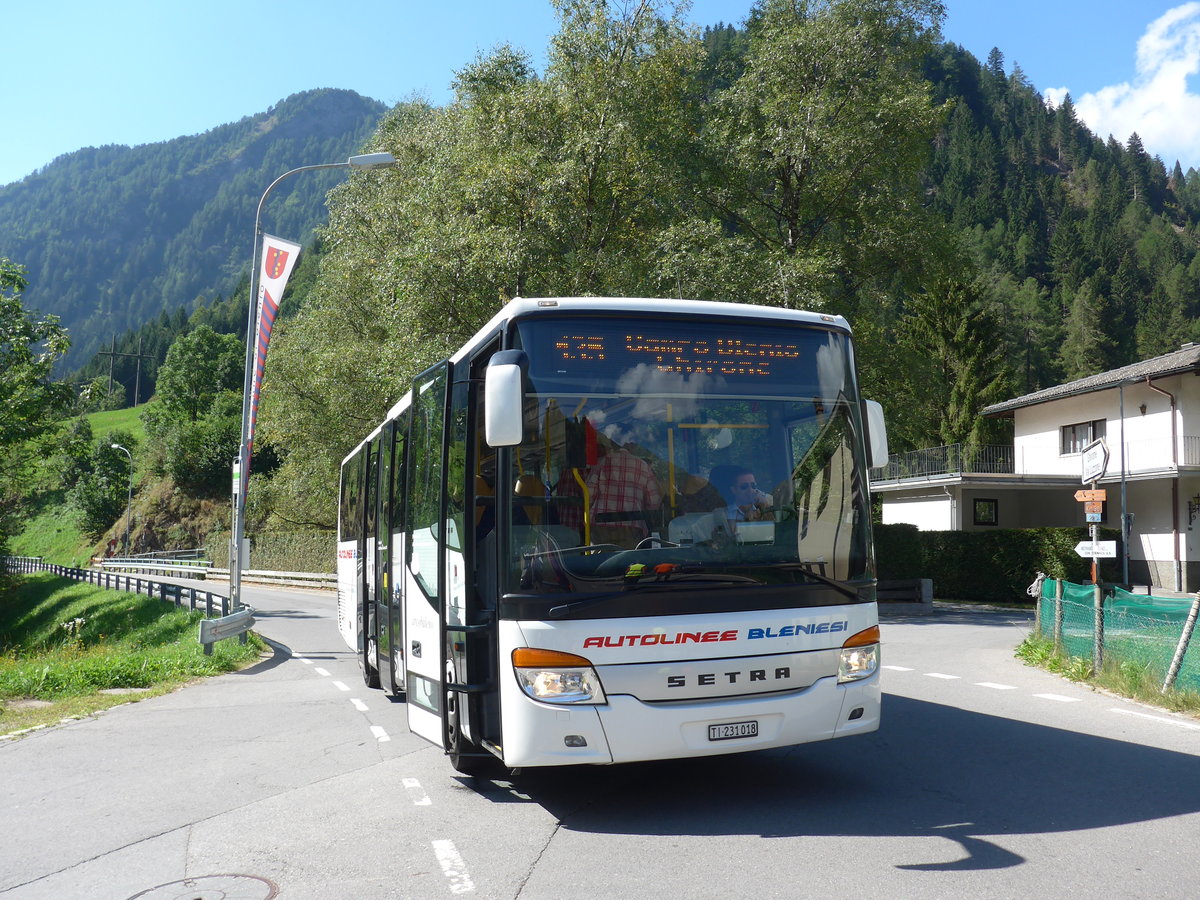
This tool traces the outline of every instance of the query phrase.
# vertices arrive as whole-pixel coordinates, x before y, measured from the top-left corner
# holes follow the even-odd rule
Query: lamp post
[[[127,557],[129,554],[129,543],[131,516],[131,509],[134,465],[132,455],[128,449],[117,443],[111,443],[111,448],[120,450],[126,454],[129,458],[129,480],[126,515],[126,524],[124,544],[124,552]]]
[[[246,349],[240,447],[238,456],[234,463],[233,490],[234,494],[230,565],[230,612],[239,610],[242,606],[240,594],[243,559],[245,496],[249,476],[250,454],[250,412],[253,388],[257,315],[260,286],[260,255],[263,232],[261,225],[262,213],[268,197],[277,185],[296,173],[326,169],[345,168],[364,170],[394,167],[397,161],[391,153],[377,152],[352,156],[345,162],[301,166],[290,170],[277,177],[264,191],[257,206],[251,268],[250,299],[247,322]]]

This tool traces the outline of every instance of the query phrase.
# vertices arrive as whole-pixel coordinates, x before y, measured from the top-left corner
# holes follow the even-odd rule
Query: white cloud
[[[1111,135],[1124,144],[1133,132],[1137,132],[1148,152],[1162,157],[1169,170],[1177,158],[1185,168],[1200,167],[1200,94],[1194,92],[1187,80],[1200,72],[1200,2],[1188,2],[1168,11],[1151,23],[1137,43],[1136,74],[1132,81],[1104,87],[1094,92],[1072,97],[1078,117],[1103,140]],[[1064,87],[1046,89],[1042,94],[1051,103],[1060,103],[1068,89]]]

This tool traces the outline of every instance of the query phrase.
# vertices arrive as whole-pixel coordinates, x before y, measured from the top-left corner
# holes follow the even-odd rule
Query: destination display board
[[[530,354],[530,377],[534,383],[612,383],[621,394],[672,393],[686,386],[713,390],[719,383],[749,393],[838,397],[849,382],[849,347],[846,335],[825,329],[723,321],[670,322],[565,317],[561,320],[539,319],[517,323],[522,345],[540,350]],[[553,348],[549,354],[540,348]]]

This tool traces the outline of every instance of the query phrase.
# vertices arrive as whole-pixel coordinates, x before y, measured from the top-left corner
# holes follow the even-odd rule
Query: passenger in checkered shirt
[[[602,436],[600,442],[602,455],[597,464],[590,468],[584,478],[590,502],[593,544],[610,543],[630,548],[649,535],[650,527],[644,514],[657,515],[662,503],[661,490],[656,476],[648,463]],[[578,496],[579,492],[571,472],[567,471],[560,480],[556,493],[560,496]],[[582,531],[582,517],[566,506],[560,512],[560,522]],[[618,519],[608,514],[636,511],[644,515]]]

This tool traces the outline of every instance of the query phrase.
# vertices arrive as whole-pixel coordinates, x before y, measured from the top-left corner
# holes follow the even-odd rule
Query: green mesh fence
[[[1103,597],[1104,654],[1120,662],[1131,662],[1147,668],[1159,681],[1166,676],[1174,655],[1193,600],[1136,595],[1116,587],[1105,587]],[[1056,623],[1057,608],[1056,595],[1058,582],[1047,577],[1042,584],[1039,614],[1041,634],[1053,639],[1057,628],[1061,627],[1061,642],[1067,655],[1091,659],[1093,655],[1095,615],[1093,586],[1062,582],[1061,626]],[[1176,689],[1200,692],[1200,653],[1193,640],[1184,657],[1175,685]]]

